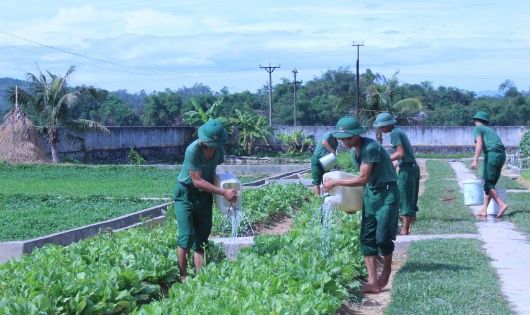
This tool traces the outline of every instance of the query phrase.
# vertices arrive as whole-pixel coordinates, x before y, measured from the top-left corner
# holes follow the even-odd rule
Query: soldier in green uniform
[[[387,152],[376,140],[360,136],[365,130],[354,117],[346,116],[338,121],[333,135],[341,140],[346,147],[351,148],[351,157],[359,168],[359,174],[351,179],[325,179],[323,186],[325,192],[336,186],[365,186],[364,195],[364,208],[362,212],[361,233],[361,247],[368,273],[368,282],[361,287],[361,291],[367,293],[377,293],[388,284],[391,271],[392,259],[398,224],[399,210],[399,191],[397,185],[397,175]],[[383,268],[380,276],[377,275],[377,258],[380,254],[384,260]]]
[[[412,147],[408,138],[403,130],[395,126],[396,121],[390,113],[385,112],[378,115],[375,120],[374,127],[379,128],[384,133],[390,132],[391,144],[395,151],[390,157],[395,167],[399,167],[399,174],[398,184],[400,195],[400,214],[402,217],[402,228],[400,232],[401,235],[408,235],[410,231],[411,226],[415,220],[418,209],[417,205],[419,190],[420,169],[416,162]]]
[[[237,191],[232,189],[222,189],[213,184],[216,167],[224,161],[224,143],[228,140],[227,132],[221,122],[214,120],[209,120],[198,129],[198,138],[187,147],[181,171],[178,176],[178,180],[174,190],[174,203],[178,234],[178,258],[181,281],[186,282],[188,260],[191,247],[194,251],[194,263],[197,273],[202,266],[208,244],[208,240],[212,226],[212,214],[213,194],[223,195],[229,202],[235,202],[237,198]]]
[[[487,208],[490,201],[494,199],[499,206],[498,218],[502,217],[508,207],[499,196],[495,188],[501,174],[502,168],[506,160],[505,148],[499,136],[492,128],[488,127],[490,121],[489,116],[486,112],[478,111],[472,118],[474,122],[475,126],[473,130],[473,136],[475,140],[475,151],[471,169],[477,169],[478,160],[481,152],[484,152],[484,160],[483,175],[485,196],[483,205],[481,211],[476,215],[487,216]]]
[[[336,150],[338,146],[338,141],[332,134],[332,132],[328,132],[324,134],[322,141],[318,143],[314,152],[311,159],[311,169],[313,189],[315,196],[319,196],[321,192],[320,191],[320,186],[322,183],[323,174],[326,172],[320,163],[319,159],[326,155],[330,153],[336,154]]]

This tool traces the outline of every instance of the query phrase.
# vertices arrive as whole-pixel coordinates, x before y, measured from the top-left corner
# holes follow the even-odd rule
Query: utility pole
[[[297,81],[296,78],[298,71],[297,69],[292,70],[292,71],[294,75],[293,87],[294,103],[294,115],[293,113],[294,127],[298,126],[297,125],[297,101],[296,88],[298,83],[302,83],[301,81]]]
[[[271,73],[277,68],[281,68],[278,66],[270,66],[270,63],[269,66],[261,66],[260,64],[260,68],[265,69],[269,74],[269,126],[272,126],[272,90],[271,77]]]
[[[361,118],[359,116],[359,110],[360,106],[359,97],[360,92],[359,83],[359,47],[365,45],[361,42],[359,43],[355,43],[355,40],[352,45],[357,47],[357,52],[356,71],[356,103],[357,107],[356,110],[356,114],[357,118]]]

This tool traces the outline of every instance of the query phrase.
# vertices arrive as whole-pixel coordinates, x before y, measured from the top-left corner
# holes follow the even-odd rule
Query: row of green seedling
[[[48,245],[20,258],[0,266],[0,314],[106,314],[129,313],[139,306],[163,298],[168,289],[179,279],[176,237],[176,227],[173,220],[166,220],[166,224],[155,229],[139,228],[117,233],[107,232],[71,245],[67,247]],[[306,188],[306,194],[300,194],[300,187],[296,185],[286,187],[272,185],[258,190],[272,189],[277,196],[290,200],[295,204],[302,204],[309,193]],[[210,263],[222,261],[225,257],[217,245],[208,255]],[[275,213],[279,211],[270,201],[260,201],[262,211]],[[270,193],[253,192],[253,198],[270,196]]]
[[[314,199],[312,203],[306,203],[296,215],[293,230],[285,235],[277,236],[259,236],[255,238],[255,244],[247,249],[242,249],[235,261],[224,260],[217,264],[210,264],[197,275],[188,279],[185,284],[177,284],[171,287],[168,298],[148,305],[144,305],[132,313],[140,315],[165,314],[334,314],[347,299],[358,299],[359,277],[365,276],[364,266],[359,248],[359,231],[360,221],[358,215],[350,215],[340,212],[334,212],[331,226],[323,226],[319,205],[322,200]]]

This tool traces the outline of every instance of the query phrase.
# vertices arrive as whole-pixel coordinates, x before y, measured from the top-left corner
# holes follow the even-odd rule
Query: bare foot
[[[501,206],[499,213],[498,212],[497,218],[498,218],[502,217],[504,213],[508,207],[509,206],[505,204],[502,208]]]
[[[380,290],[378,286],[369,283],[365,283],[360,287],[361,292],[366,293],[371,293],[375,294],[380,293]]]
[[[378,279],[379,290],[383,288],[388,284],[391,272],[391,270],[387,270],[383,269],[379,278]]]
[[[483,211],[475,213],[476,216],[487,216],[487,212],[484,212]]]
[[[409,231],[407,230],[401,230],[400,233],[400,235],[408,235],[409,233]]]

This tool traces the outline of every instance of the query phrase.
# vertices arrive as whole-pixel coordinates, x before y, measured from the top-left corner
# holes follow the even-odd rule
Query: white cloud
[[[279,82],[281,75],[290,78],[292,68],[300,69],[299,76],[307,80],[330,69],[355,68],[356,51],[351,41],[363,41],[365,45],[360,48],[361,72],[370,69],[388,76],[399,70],[403,80],[432,81],[474,90],[491,89],[507,78],[513,78],[518,87],[527,89],[530,81],[530,2],[515,0],[487,2],[480,0],[439,0],[369,1],[331,0],[326,2],[306,0],[255,2],[242,0],[216,1],[133,1],[117,0],[109,1],[53,0],[46,2],[27,0],[24,15],[17,15],[18,8],[9,1],[0,4],[0,66],[6,76],[21,78],[27,72],[35,72],[36,66],[62,74],[72,64],[78,66],[76,83],[100,86],[109,89],[125,88],[138,91],[144,84],[146,90],[164,90],[169,79],[173,88],[200,82],[217,89],[226,85],[233,91],[261,88],[268,78],[258,65],[279,64],[281,69],[274,73],[273,81]]]

